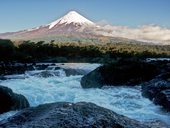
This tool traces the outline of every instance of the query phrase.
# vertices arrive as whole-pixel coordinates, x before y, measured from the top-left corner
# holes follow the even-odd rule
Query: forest
[[[66,43],[57,42],[53,39],[49,44],[44,41],[35,42],[31,41],[21,41],[21,42],[17,44],[14,42],[10,40],[4,39],[0,39],[0,61],[8,63],[9,62],[38,62],[42,61],[59,62],[86,62],[99,63],[110,62],[116,59],[121,58],[136,58],[143,59],[153,57],[170,57],[170,45],[148,45],[124,43],[109,43],[105,44],[97,43],[96,44],[82,43],[79,42],[75,43],[70,42]]]

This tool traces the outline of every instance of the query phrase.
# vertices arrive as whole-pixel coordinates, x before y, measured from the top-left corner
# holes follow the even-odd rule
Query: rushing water
[[[82,75],[70,76],[68,78],[63,70],[58,70],[59,75],[46,78],[31,75],[41,71],[26,72],[26,74],[21,75],[17,75],[7,76],[14,79],[10,79],[2,81],[0,81],[0,85],[6,86],[11,88],[14,92],[25,95],[28,100],[31,106],[36,106],[40,104],[56,102],[60,101],[77,102],[81,101],[92,102],[98,105],[112,110],[118,113],[140,121],[145,121],[160,120],[169,123],[170,118],[170,114],[162,111],[161,107],[155,105],[147,99],[141,96],[141,87],[105,87],[101,89],[82,89],[80,83]],[[100,65],[90,64],[70,64],[69,66],[73,68],[77,68],[86,70],[88,72]],[[10,112],[0,115],[0,120],[4,119],[14,114],[16,112]],[[15,79],[18,78],[22,79]]]

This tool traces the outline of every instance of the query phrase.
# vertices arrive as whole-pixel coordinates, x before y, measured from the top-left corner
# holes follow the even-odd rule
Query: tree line
[[[24,41],[20,42],[17,46],[14,41],[8,40],[0,39],[0,61],[9,62],[9,61],[26,62],[30,62],[46,60],[60,61],[69,62],[90,62],[107,61],[118,58],[129,58],[134,57],[138,58],[159,57],[170,57],[170,45],[143,45],[139,44],[119,43],[113,43],[101,44],[95,43],[97,44],[81,43],[80,42],[74,43],[70,43],[72,42],[65,43],[55,42],[55,40],[53,40],[49,43],[47,43],[43,41],[36,42],[28,41]]]

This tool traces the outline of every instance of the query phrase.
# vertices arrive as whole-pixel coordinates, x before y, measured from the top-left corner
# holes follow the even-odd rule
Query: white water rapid
[[[35,70],[36,71],[28,72],[22,75],[16,75],[6,76],[11,79],[0,81],[0,85],[6,86],[10,88],[15,92],[24,95],[28,100],[31,106],[35,106],[46,103],[59,102],[57,101],[77,102],[81,101],[92,102],[98,105],[112,110],[118,113],[140,121],[145,121],[160,120],[164,122],[169,123],[170,118],[170,114],[163,111],[160,106],[157,106],[147,99],[141,96],[141,87],[105,87],[101,89],[83,89],[80,84],[80,80],[83,75],[66,76],[65,72],[61,68],[55,72],[58,72],[58,75],[45,78],[43,77],[32,75],[38,72],[43,72]],[[96,64],[66,64],[66,67],[77,69],[81,69],[88,72],[94,69],[100,65]],[[8,112],[0,115],[0,120],[4,119],[14,114],[16,112]],[[51,72],[55,69],[51,68]]]

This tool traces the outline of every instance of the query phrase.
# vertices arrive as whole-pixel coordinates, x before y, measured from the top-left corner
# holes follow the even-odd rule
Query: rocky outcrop
[[[15,66],[13,65],[1,66],[0,64],[0,75],[3,75],[1,76],[6,75],[17,74],[21,74],[25,73],[26,70],[34,70],[32,66],[30,65],[21,65],[23,66],[19,65]]]
[[[10,88],[2,86],[0,86],[0,114],[6,112],[13,110],[19,110],[24,108],[29,107],[29,103],[25,97],[23,95],[14,93]]]
[[[65,71],[66,75],[66,76],[70,76],[73,75],[71,76],[80,75],[84,75],[88,73],[84,70],[80,69],[64,68],[63,70]]]
[[[101,70],[100,72],[101,67],[98,68],[93,71],[82,77],[81,82],[81,86],[84,88],[101,88],[104,84],[104,79],[101,73]]]
[[[154,102],[155,104],[163,106],[166,110],[170,111],[170,73],[168,72],[166,73],[165,73],[161,75],[150,81],[143,84],[142,85],[142,94],[144,97],[148,98]]]
[[[152,79],[157,75],[159,74],[159,70],[158,69],[155,65],[144,62],[136,61],[120,61],[114,64],[105,65],[98,68],[81,78],[81,84],[83,88],[94,88],[98,87],[99,88],[103,86],[103,85],[112,86],[124,85],[131,86],[138,84],[139,84],[142,82],[148,81]]]
[[[154,79],[150,81],[143,84],[142,85],[142,95],[145,97],[151,99],[149,100],[153,100],[158,93],[164,90],[169,89],[170,89],[170,82],[164,81],[166,80],[159,79],[155,78],[157,79]]]
[[[75,103],[60,102],[58,103],[54,103],[41,105],[37,107],[34,107],[26,109],[18,113],[14,116],[9,118],[6,120],[0,122],[0,128],[52,128],[149,128],[149,127],[137,121],[118,114],[112,111],[96,105],[92,103],[87,103],[83,102]]]
[[[46,78],[55,76],[58,75],[54,73],[56,72],[48,71],[44,71],[37,73],[33,74],[33,76],[41,77]]]
[[[153,121],[144,123],[148,126],[150,127],[148,128],[170,128],[170,126],[163,122],[159,120],[155,120]]]
[[[170,111],[170,89],[169,89],[162,91],[158,93],[154,99],[154,103],[160,105],[162,105],[166,110]]]

